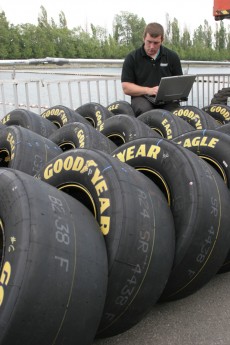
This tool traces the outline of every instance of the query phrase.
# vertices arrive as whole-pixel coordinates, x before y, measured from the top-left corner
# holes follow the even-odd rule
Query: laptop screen
[[[163,77],[160,82],[158,92],[155,98],[155,103],[159,103],[171,101],[176,100],[182,101],[187,99],[192,87],[196,77],[196,75],[182,75],[178,76]]]

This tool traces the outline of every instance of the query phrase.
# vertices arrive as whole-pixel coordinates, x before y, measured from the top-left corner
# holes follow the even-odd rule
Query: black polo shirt
[[[178,55],[173,51],[161,45],[159,54],[155,60],[147,55],[144,49],[144,43],[141,47],[133,51],[127,55],[125,59],[123,64],[121,78],[121,82],[129,82],[134,83],[141,86],[153,87],[159,85],[161,77],[164,77],[183,74],[180,60]]]

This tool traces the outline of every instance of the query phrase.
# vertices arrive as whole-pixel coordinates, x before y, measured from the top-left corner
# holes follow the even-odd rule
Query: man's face
[[[144,48],[148,56],[154,56],[157,52],[160,47],[160,46],[162,42],[162,38],[161,36],[155,37],[150,36],[147,32],[146,38],[145,36],[144,41]]]

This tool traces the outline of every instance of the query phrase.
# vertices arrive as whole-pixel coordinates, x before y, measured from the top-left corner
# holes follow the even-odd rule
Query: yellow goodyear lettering
[[[91,181],[93,184],[94,185],[99,181],[104,178],[102,177],[104,176],[100,175],[101,173],[99,169],[97,168],[96,168],[93,176],[91,180]]]
[[[130,160],[134,158],[134,152],[136,147],[134,146],[130,146],[132,147],[128,147],[126,151],[126,161]]]
[[[98,126],[98,128],[99,132],[103,130],[104,128],[104,123],[102,123],[102,124]]]
[[[162,125],[165,127],[167,135],[167,139],[172,139],[172,132],[170,124],[167,119],[165,119],[162,121]]]
[[[107,235],[109,233],[110,227],[110,217],[108,216],[101,216],[100,219],[100,228],[103,234],[103,235]]]
[[[42,117],[46,118],[50,116],[49,115],[52,113],[50,112],[52,111],[48,110],[42,114]]]
[[[63,159],[59,159],[54,163],[53,168],[54,173],[58,174],[59,173],[62,171],[64,163]],[[67,159],[69,158],[68,156]]]
[[[72,156],[68,156],[64,161],[63,166],[64,170],[68,171],[72,169],[73,165],[73,158]]]
[[[179,111],[175,111],[174,114],[181,117],[182,116],[184,116],[190,119],[195,121],[195,125],[196,129],[202,129],[202,127],[199,115],[194,113],[195,112],[188,109],[180,109]]]
[[[160,147],[155,145],[151,145],[147,153],[147,157],[155,159],[157,159],[157,157],[159,153],[161,150],[161,148]]]
[[[81,174],[88,171],[90,167],[96,167],[91,178],[91,182],[97,194],[100,206],[100,220],[99,222],[101,231],[105,235],[109,234],[110,226],[110,216],[106,216],[104,213],[110,206],[110,199],[103,196],[106,191],[108,191],[108,187],[103,175],[97,166],[97,163],[93,160],[89,160],[85,161],[82,157],[76,157],[75,159],[71,156],[67,156],[64,160],[60,158],[54,163],[49,164],[44,171],[44,179],[48,180],[50,178],[55,174],[59,173],[63,170],[67,171],[70,170],[79,171]]]
[[[183,114],[186,118],[187,117],[191,118],[192,117],[194,113],[193,112],[188,110],[189,109],[185,109],[183,112]]]
[[[66,124],[68,122],[67,117],[64,111],[63,110],[59,112],[60,113],[56,115],[59,115],[63,124]]]
[[[10,114],[7,114],[2,120],[3,125],[4,124],[7,123],[10,119]]]
[[[220,113],[226,120],[230,120],[230,114],[228,110],[220,106],[213,106],[210,108],[210,112],[214,113],[212,112]]]
[[[64,124],[68,122],[65,112],[62,109],[54,108],[50,110],[48,110],[42,114],[42,117],[46,118],[50,116],[50,115],[55,116],[60,116],[61,119],[63,123]]]
[[[85,146],[85,138],[84,131],[81,129],[80,129],[77,134],[77,137],[79,141],[79,146],[80,148],[84,148]]]
[[[134,156],[139,157],[137,156],[145,157],[146,155],[146,145],[143,144],[139,146],[136,152],[136,155]]]
[[[202,127],[200,119],[198,115],[197,116],[197,121],[196,119],[195,125],[196,129],[202,129]]]
[[[44,178],[47,180],[53,176],[55,174],[53,173],[58,174],[63,170],[68,171],[70,170],[79,171],[83,168],[84,164],[84,159],[81,157],[76,157],[74,161],[74,158],[71,156],[67,156],[64,160],[60,158],[55,161],[55,162],[50,164],[45,168],[44,173]]]
[[[97,119],[97,126],[101,126],[102,124],[102,116],[100,111],[99,110],[95,112],[97,113],[95,114]]]
[[[4,290],[7,285],[8,285],[11,275],[11,266],[9,262],[7,261],[6,261],[2,269],[2,271],[0,279],[0,306],[2,305],[4,298]]]
[[[110,111],[115,110],[119,108],[119,104],[114,104],[108,107],[109,112]]]
[[[9,142],[11,149],[11,157],[9,158],[13,159],[15,155],[15,141],[13,135],[10,133],[8,133],[7,137],[7,141]]]
[[[219,141],[220,140],[216,138],[212,138],[210,139],[206,136],[202,136],[204,137],[196,137],[191,140],[190,138],[185,139],[184,143],[183,141],[183,146],[188,148],[191,147],[208,147],[215,148],[216,145]]]
[[[44,178],[47,180],[53,176],[53,164],[50,164],[45,168],[44,173]]]
[[[183,116],[183,110],[181,109],[177,110],[175,110],[174,113],[176,115],[179,117]]]
[[[61,114],[63,110],[61,110],[53,108],[51,111],[51,115],[59,116],[60,114],[60,112]]]
[[[155,159],[157,159],[159,152],[160,154],[161,149],[160,147],[155,145],[151,145],[148,149],[148,147],[146,147],[146,144],[142,144],[138,146],[132,146],[115,155],[120,161],[125,162],[134,158],[141,157],[147,157]]]
[[[110,216],[108,216],[104,215],[104,213],[110,206],[110,199],[108,198],[103,197],[99,197],[100,207],[100,219],[99,224],[100,222],[100,228],[103,234],[103,235],[107,235],[109,233],[110,227]],[[95,171],[92,178],[91,177],[91,181],[95,188],[97,195],[100,196],[109,189],[103,175],[101,173],[98,167],[96,167]]]

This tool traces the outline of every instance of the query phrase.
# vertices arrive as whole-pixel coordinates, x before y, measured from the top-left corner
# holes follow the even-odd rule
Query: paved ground
[[[114,337],[96,340],[93,345],[230,345],[230,272],[217,275],[205,286],[197,292],[190,296],[178,301],[170,302],[155,306],[149,314],[139,323],[134,327],[124,333]]]

